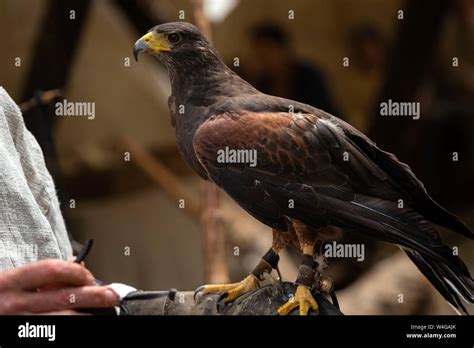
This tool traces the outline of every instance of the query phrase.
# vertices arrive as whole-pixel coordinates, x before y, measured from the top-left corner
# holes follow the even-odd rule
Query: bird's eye
[[[171,33],[169,34],[168,34],[167,38],[170,43],[175,44],[179,42],[181,38],[179,34],[177,33]]]

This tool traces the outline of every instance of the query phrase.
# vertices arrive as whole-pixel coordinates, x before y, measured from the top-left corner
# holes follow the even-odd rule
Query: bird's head
[[[191,24],[183,22],[173,22],[159,25],[154,27],[145,35],[135,42],[133,51],[135,59],[138,61],[138,55],[142,52],[146,52],[154,56],[167,65],[172,65],[180,63],[187,64],[194,60],[199,60],[199,58],[210,53],[218,55],[207,40],[195,26]]]
[[[136,61],[140,52],[145,52],[154,56],[168,68],[174,96],[181,95],[186,98],[196,97],[201,105],[214,102],[214,97],[222,95],[235,95],[243,93],[255,93],[255,89],[228,68],[221,59],[217,51],[193,24],[182,22],[175,22],[157,25],[135,43],[133,51]],[[203,100],[203,94],[207,99]]]

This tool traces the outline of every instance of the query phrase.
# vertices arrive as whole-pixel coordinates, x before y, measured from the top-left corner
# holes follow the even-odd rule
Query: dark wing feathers
[[[471,239],[474,239],[474,234],[463,222],[440,205],[429,196],[422,182],[414,175],[409,166],[399,161],[396,156],[380,149],[369,139],[363,134],[345,122],[330,115],[326,114],[329,117],[337,124],[344,128],[344,132],[362,151],[373,159],[381,169],[390,174],[388,178],[390,185],[396,188],[408,202],[411,208],[417,211],[429,221],[449,229]]]
[[[435,203],[427,194],[421,182],[417,179],[408,166],[399,162],[396,157],[379,149],[369,139],[346,123],[317,109],[312,112],[284,112],[280,105],[277,112],[257,112],[245,110],[236,110],[219,114],[204,122],[195,133],[194,148],[197,157],[211,179],[253,216],[268,225],[281,230],[287,230],[287,218],[295,219],[314,227],[333,225],[361,233],[402,246],[421,271],[426,275],[449,302],[462,310],[457,292],[472,302],[472,279],[465,265],[444,246],[436,230],[427,220],[440,224],[472,238],[472,233],[462,222]],[[245,163],[218,163],[217,158],[218,150],[226,148],[244,150],[257,150],[257,167],[252,167]],[[399,207],[398,199],[404,200],[405,207]],[[289,199],[294,200],[294,208],[289,206]]]

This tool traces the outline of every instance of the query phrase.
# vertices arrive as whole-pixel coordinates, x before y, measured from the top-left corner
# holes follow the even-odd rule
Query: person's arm
[[[20,109],[4,89],[0,86],[0,157],[2,161],[0,168],[0,270],[15,268],[40,259],[56,258],[65,260],[72,256],[71,246],[60,210],[53,181],[46,167],[41,148],[31,133],[26,129]]]

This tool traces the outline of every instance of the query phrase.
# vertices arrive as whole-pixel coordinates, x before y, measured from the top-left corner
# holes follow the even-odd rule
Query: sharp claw
[[[220,299],[216,302],[217,310],[218,312],[222,312],[225,308],[226,304],[224,300],[225,299]]]
[[[199,286],[199,287],[195,289],[193,296],[194,301],[196,302],[196,298],[199,293],[205,289],[205,285],[203,285]]]
[[[227,292],[224,292],[218,297],[217,302],[222,301],[220,300],[224,300],[229,296],[229,292],[225,291]]]
[[[219,295],[219,296],[216,301],[216,304],[218,312],[222,312],[225,309],[226,303],[225,299],[229,296],[229,292],[226,291]]]

